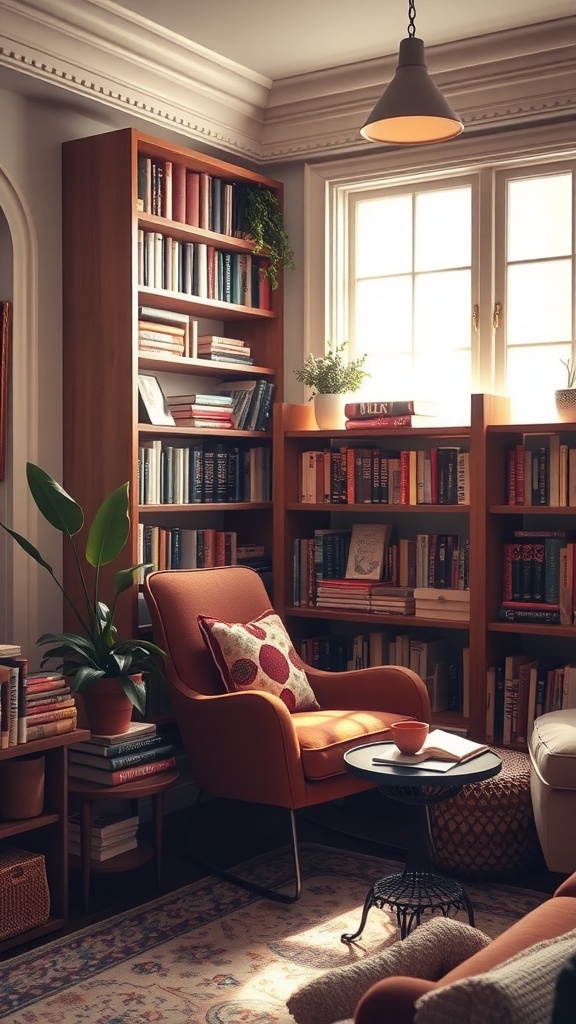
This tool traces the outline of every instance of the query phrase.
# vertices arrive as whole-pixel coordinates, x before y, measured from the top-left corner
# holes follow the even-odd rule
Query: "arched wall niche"
[[[25,472],[26,461],[37,461],[38,447],[38,303],[37,299],[38,265],[38,249],[31,214],[15,183],[0,161],[0,232],[2,248],[0,278],[1,298],[13,302],[12,333],[8,396],[8,424],[5,480],[0,481],[0,516],[4,522],[38,546],[40,516],[29,496]],[[39,588],[40,568],[4,532],[0,530],[0,642],[20,643],[24,653],[33,660],[39,617]]]

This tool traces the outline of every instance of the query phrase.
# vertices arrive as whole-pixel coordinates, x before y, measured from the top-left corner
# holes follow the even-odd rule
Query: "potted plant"
[[[567,422],[576,420],[576,361],[570,358],[566,360],[560,360],[565,367],[567,372],[567,376],[566,387],[555,391],[555,402],[558,415],[561,421]]]
[[[281,265],[286,269],[294,269],[294,253],[290,246],[276,194],[269,188],[259,184],[246,186],[243,191],[244,234],[253,241],[253,252],[257,254],[264,253],[269,261],[265,272],[274,290],[278,288],[278,272]]]
[[[114,616],[118,598],[134,584],[137,573],[147,566],[143,563],[115,572],[114,591],[111,607],[102,601],[99,594],[100,568],[115,560],[127,541],[129,529],[128,483],[124,483],[104,500],[89,526],[84,555],[89,571],[84,571],[74,538],[84,526],[84,514],[80,505],[46,472],[32,463],[27,463],[26,471],[29,490],[39,510],[49,524],[61,532],[71,545],[83,599],[83,606],[78,606],[66,591],[40,553],[28,540],[0,522],[0,526],[53,578],[80,627],[78,633],[66,632],[44,633],[37,641],[40,646],[49,646],[42,657],[41,666],[54,659],[59,661],[58,669],[69,679],[72,690],[82,695],[89,726],[94,733],[124,732],[128,729],[134,705],[142,714],[145,710],[145,688],[142,682],[142,673],[148,673],[155,679],[164,679],[159,661],[166,658],[164,652],[154,644],[140,639],[117,639]]]
[[[362,368],[367,358],[367,354],[346,362],[342,356],[347,342],[336,345],[326,341],[327,352],[325,356],[318,358],[311,353],[300,370],[294,371],[298,380],[313,389],[310,399],[314,399],[314,412],[319,429],[341,429],[344,424],[344,407],[347,396],[359,389],[365,378],[370,376],[369,372]]]

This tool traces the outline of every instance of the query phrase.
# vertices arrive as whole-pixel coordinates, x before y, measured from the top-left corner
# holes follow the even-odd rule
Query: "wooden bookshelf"
[[[68,755],[68,745],[89,739],[89,731],[78,729],[70,733],[17,745],[0,750],[0,765],[7,760],[14,760],[34,754],[43,754],[45,758],[45,773],[44,806],[42,813],[31,818],[0,821],[0,842],[19,848],[44,855],[50,898],[50,916],[46,924],[0,941],[0,953],[19,945],[65,927],[68,919]]]
[[[128,479],[130,486],[130,532],[123,565],[138,563],[138,523],[167,527],[236,530],[239,543],[264,543],[272,556],[272,501],[138,505],[138,449],[144,439],[155,439],[183,447],[200,438],[236,444],[243,450],[251,445],[272,446],[272,431],[199,430],[184,425],[156,427],[138,421],[138,371],[156,374],[165,394],[203,393],[228,380],[262,378],[275,384],[275,401],[283,399],[282,286],[271,292],[271,309],[146,285],[142,279],[141,232],[154,232],[182,243],[212,246],[224,254],[252,254],[251,241],[138,209],[139,158],[148,158],[165,167],[169,164],[236,186],[263,186],[273,191],[282,205],[282,184],[258,173],[176,145],[170,145],[131,128],[68,142],[63,145],[63,260],[64,486],[81,504],[89,521],[105,495]],[[199,321],[199,333],[242,338],[251,349],[254,365],[211,362],[200,358],[138,351],[138,308],[143,306],[186,315]],[[139,627],[136,588],[119,599],[117,619],[119,637],[135,636]],[[65,561],[64,576],[68,592],[75,593],[76,581],[70,560]],[[119,565],[106,572],[107,582]]]

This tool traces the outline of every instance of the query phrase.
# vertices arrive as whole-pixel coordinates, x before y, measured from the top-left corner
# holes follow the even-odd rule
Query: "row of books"
[[[0,748],[5,748],[72,731],[76,728],[77,710],[74,697],[68,683],[60,673],[35,672],[29,674],[27,659],[20,654],[0,659]]]
[[[139,154],[138,159],[138,181],[137,208],[140,212],[147,213],[230,236],[243,237],[246,233],[245,206],[246,186],[235,182],[229,182],[206,172],[190,169],[176,162]]]
[[[447,591],[469,591],[469,539],[451,534],[417,534],[409,538],[396,539],[394,531],[390,529],[383,553],[382,570],[377,578],[378,582],[401,588],[430,588]],[[352,530],[316,529],[312,538],[295,538],[293,546],[293,604],[300,606],[315,606],[320,581],[343,579],[350,576],[350,550]]]
[[[151,564],[154,569],[192,569],[237,564],[237,531],[225,531],[212,528],[201,529],[167,528],[139,523],[138,528],[138,561]]]
[[[576,450],[565,443],[561,443],[560,434],[551,434],[526,436],[524,444],[518,444],[507,451],[507,504],[512,505],[537,505],[557,507],[576,507]]]
[[[300,498],[302,503],[361,504],[425,504],[460,505],[469,504],[469,452],[458,447],[433,447],[428,450],[393,450],[376,446],[371,447],[333,445],[322,450],[305,451],[301,453]]]
[[[305,663],[326,671],[340,671],[387,665],[398,665],[412,669],[424,680],[430,696],[431,708],[434,712],[446,710],[458,711],[467,716],[469,712],[469,647],[460,648],[439,637],[417,637],[385,630],[374,630],[348,637],[334,633],[314,636],[302,640],[300,644],[300,655]]]
[[[572,534],[564,530],[549,531],[519,530],[514,532],[512,539],[503,544],[503,578],[502,601],[498,616],[505,621],[541,622],[572,625],[574,621],[576,577],[575,566],[576,541],[570,539]]]
[[[108,786],[115,786],[174,768],[176,764],[177,743],[172,737],[168,737],[152,722],[131,722],[129,732],[117,736],[91,735],[91,739],[70,746],[68,772],[71,777],[99,783]]]
[[[487,673],[487,709],[486,732],[489,742],[525,745],[530,738],[535,718],[546,713],[567,708],[576,708],[576,663],[557,665],[544,664],[536,655],[529,653],[509,654],[502,662],[490,667]]]
[[[270,262],[265,258],[249,253],[228,252],[202,242],[185,242],[159,231],[146,231],[139,229],[138,234],[138,282],[143,286],[260,309],[270,310],[271,306],[271,286],[266,271]]]
[[[121,812],[104,812],[92,818],[90,859],[97,862],[103,862],[130,850],[137,848],[138,844],[138,835],[139,819],[138,815],[126,816]],[[68,853],[74,856],[81,856],[81,826],[80,813],[69,816],[68,823]]]
[[[207,440],[181,446],[172,445],[160,439],[149,439],[138,448],[138,499],[140,505],[217,503],[270,501],[272,492],[272,473],[271,450],[269,446]]]

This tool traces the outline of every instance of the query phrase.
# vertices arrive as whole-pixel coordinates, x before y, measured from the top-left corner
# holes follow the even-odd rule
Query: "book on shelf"
[[[90,859],[96,862],[104,862],[131,850],[136,849],[138,845],[137,837],[133,836],[121,840],[116,843],[103,847],[97,847],[92,843],[90,853]],[[69,837],[68,844],[68,853],[79,857],[81,853],[81,846],[80,839],[76,840]]]
[[[240,348],[241,349],[246,347],[246,342],[241,339],[232,338],[214,335],[200,335],[198,338],[198,345],[211,345],[217,348],[221,346],[226,347]]]
[[[3,658],[18,656],[21,656],[21,649],[20,645],[12,644],[0,644],[0,659]]]
[[[30,716],[38,721],[38,716],[52,710],[72,708],[75,704],[75,700],[70,691],[69,692],[55,695],[51,694],[47,696],[43,694],[37,695],[26,695],[25,706],[26,716]]]
[[[173,755],[175,748],[174,743],[168,742],[155,747],[127,753],[115,756],[100,756],[70,748],[69,755],[69,764],[92,766],[101,770],[111,772],[141,764],[145,764],[164,759]]]
[[[414,754],[402,754],[395,745],[391,744],[389,751],[373,756],[373,763],[384,765],[398,765],[444,772],[458,764],[468,761],[488,751],[489,747],[485,744],[470,740],[466,737],[439,729],[434,729],[429,734],[420,751]]]
[[[0,664],[0,748],[7,748],[10,744],[10,667],[6,665]]]
[[[381,580],[385,565],[386,551],[392,532],[392,525],[383,523],[357,523],[352,526],[345,577],[349,579]]]
[[[228,395],[193,393],[194,394],[172,395],[166,396],[166,400],[170,409],[187,408],[197,405],[208,406],[227,410],[232,408],[233,404],[233,399]]]
[[[413,399],[411,400],[394,400],[346,403],[344,409],[345,417],[352,418],[370,419],[374,417],[387,416],[399,416],[419,414],[427,416],[439,416],[443,407],[438,403],[422,399]]]
[[[27,742],[64,734],[75,731],[77,719],[75,715],[74,717],[60,719],[37,725],[27,725]]]
[[[170,411],[160,384],[155,376],[146,374],[138,374],[138,381],[139,395],[141,402],[141,407],[148,422],[153,425],[175,425],[173,416]]]
[[[161,733],[156,732],[150,735],[136,736],[130,739],[108,744],[104,744],[93,740],[81,741],[70,746],[70,752],[80,752],[95,756],[102,760],[128,754],[136,753],[140,751],[147,751],[162,746],[165,741]]]
[[[499,621],[525,623],[538,623],[550,625],[561,625],[561,619],[560,611],[517,609],[502,607],[498,609],[497,617]]]
[[[76,703],[72,700],[71,706],[64,706],[66,707],[57,706],[53,708],[43,709],[45,708],[36,709],[25,717],[27,727],[71,718],[75,719],[77,715]]]
[[[115,733],[101,734],[91,733],[91,743],[107,746],[120,743],[125,743],[129,740],[139,738],[156,735],[157,727],[155,723],[139,721],[131,721],[127,730],[121,733]]]
[[[256,362],[253,357],[246,354],[227,351],[216,351],[212,350],[202,351],[198,350],[198,358],[209,361],[247,365],[252,365]]]
[[[91,766],[76,764],[72,762],[69,766],[69,775],[77,779],[95,782],[108,786],[117,786],[169,770],[176,766],[176,756],[170,756],[161,760],[114,771],[109,771]]]
[[[96,814],[92,816],[91,833],[92,837],[102,840],[129,832],[135,833],[139,825],[139,815],[126,816],[123,812],[109,811]],[[68,827],[69,835],[79,836],[81,828],[81,817],[78,812],[69,816],[68,821]]]
[[[375,416],[364,418],[349,418],[345,420],[345,428],[349,430],[365,430],[378,428],[380,429],[410,427],[428,427],[435,426],[436,422],[435,417],[413,414],[406,414],[404,415],[389,415]]]
[[[26,691],[26,680],[28,669],[28,659],[21,655],[14,655],[0,658],[0,665],[7,669],[9,678],[8,686],[4,688],[3,695],[7,701],[8,725],[8,747],[27,742]]]

